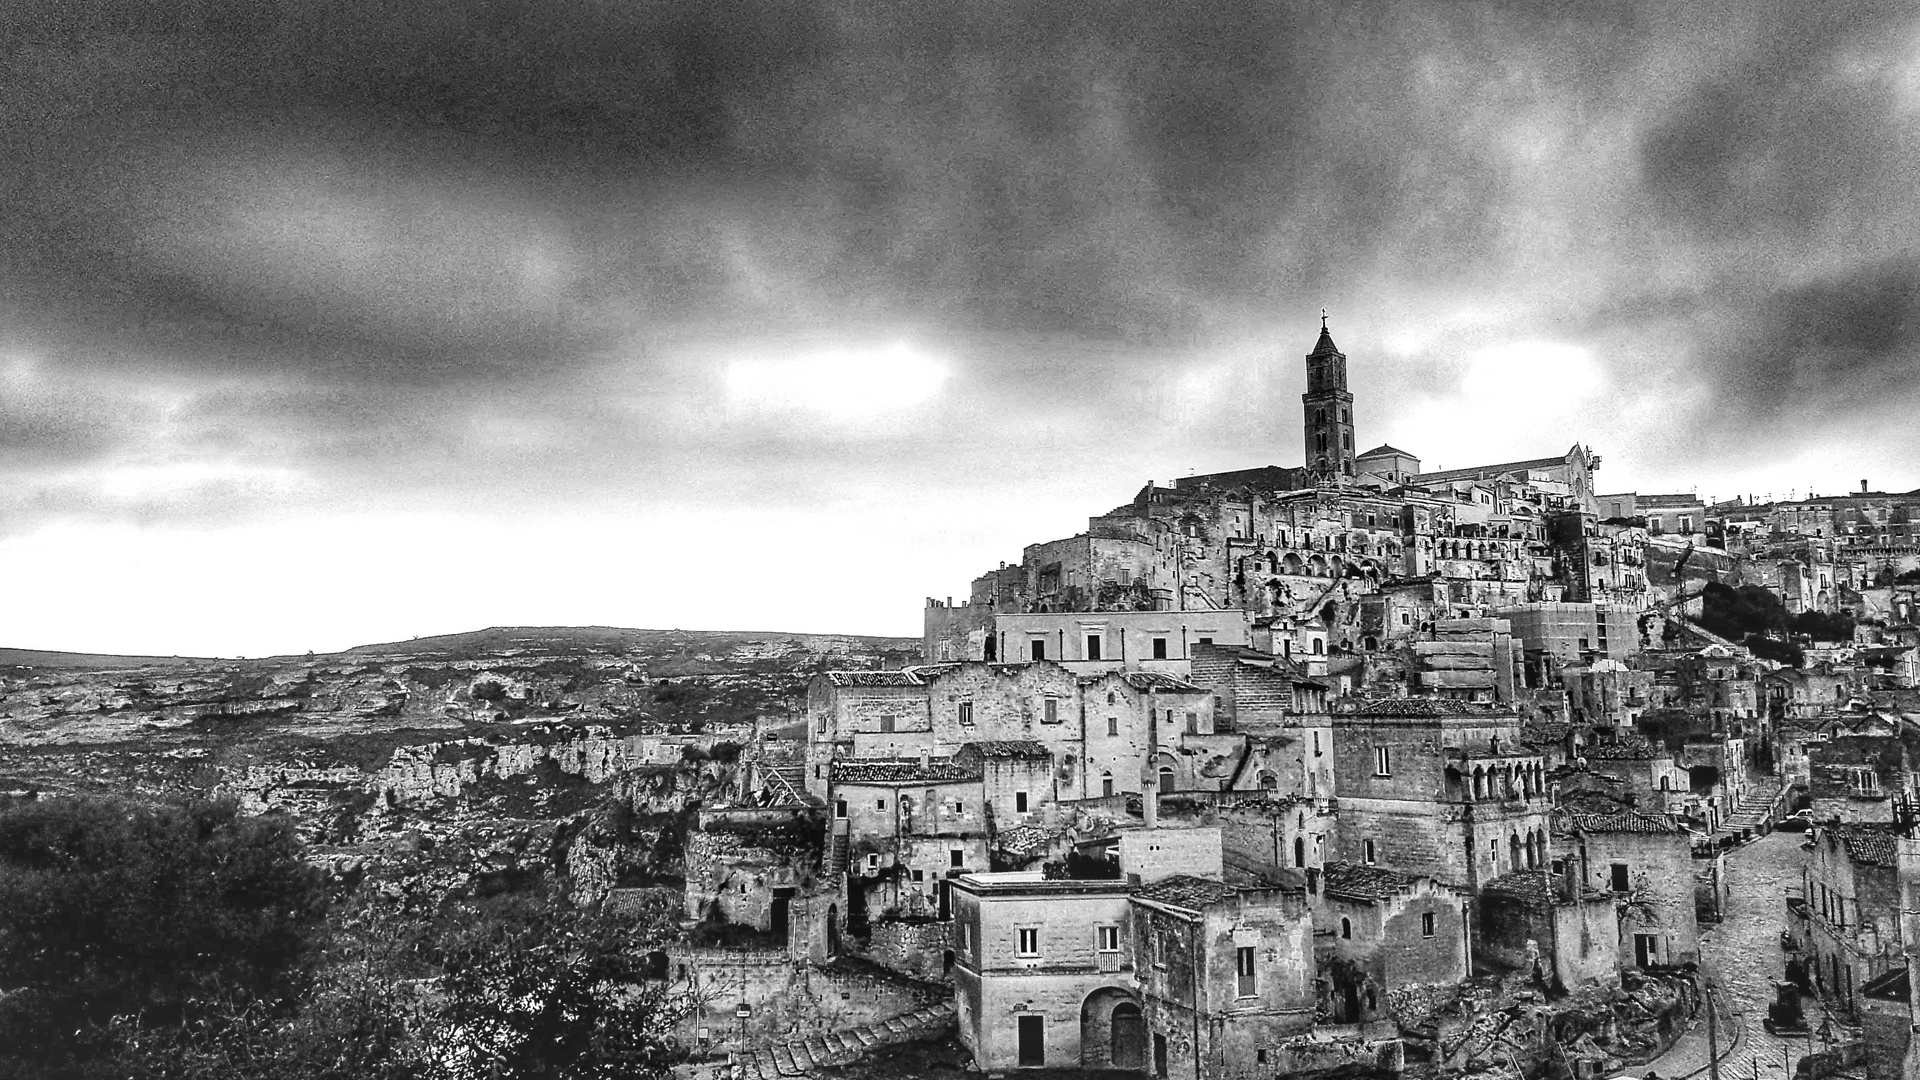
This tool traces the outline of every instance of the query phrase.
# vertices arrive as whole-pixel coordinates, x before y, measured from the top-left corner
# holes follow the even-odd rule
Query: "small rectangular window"
[[[1435,936],[1436,928],[1436,921],[1435,914],[1431,912],[1422,913],[1421,924],[1423,937],[1431,937]]]
[[[1015,810],[1019,813],[1025,813],[1028,808],[1028,793],[1023,791],[1015,793]]]
[[[1107,718],[1107,735],[1116,737],[1119,733],[1117,717],[1111,716]]]
[[[881,716],[879,730],[883,733],[892,733],[895,731],[896,717],[890,714]]]
[[[1374,864],[1376,860],[1376,853],[1375,840],[1366,838],[1363,842],[1363,861],[1367,864]]]
[[[1251,946],[1242,946],[1237,949],[1236,965],[1237,969],[1237,995],[1241,997],[1257,997],[1257,990],[1255,976],[1255,948]]]
[[[1313,753],[1315,757],[1323,756],[1321,741],[1321,734],[1318,730],[1313,733]]]
[[[1611,864],[1611,889],[1616,892],[1630,892],[1629,871],[1628,864],[1617,862]]]
[[[1379,745],[1376,749],[1376,776],[1386,777],[1391,775],[1391,756],[1390,747]]]
[[[924,882],[925,878],[925,871],[922,869],[915,869],[911,871],[912,880],[916,883]]]
[[[1102,660],[1102,643],[1099,635],[1090,634],[1086,636],[1086,646],[1085,659],[1090,660]]]
[[[964,863],[964,853],[963,849],[950,849],[950,866],[954,868],[962,867]]]
[[[1157,637],[1152,639],[1152,659],[1166,659],[1168,656],[1168,640],[1163,637]]]
[[[882,798],[883,799],[876,799],[876,811],[886,811],[886,800]]]
[[[953,812],[957,815],[964,814],[964,803],[961,801],[955,801],[953,804]]]
[[[1119,926],[1099,926],[1097,937],[1097,949],[1102,952],[1114,952],[1119,950]]]
[[[1025,957],[1037,957],[1039,953],[1039,947],[1038,928],[1019,928],[1017,932],[1017,955]]]
[[[974,724],[973,711],[973,703],[969,701],[963,701],[958,704],[957,712],[958,722],[963,725],[970,725]]]
[[[1043,723],[1056,724],[1060,722],[1058,706],[1060,699],[1049,697],[1044,701]]]
[[[1185,729],[1187,734],[1198,734],[1199,730],[1198,719],[1198,714],[1195,712],[1187,712],[1185,715],[1186,728]]]
[[[1030,645],[1030,655],[1032,660],[1037,661],[1046,660],[1045,640],[1041,638],[1036,638],[1031,640]]]

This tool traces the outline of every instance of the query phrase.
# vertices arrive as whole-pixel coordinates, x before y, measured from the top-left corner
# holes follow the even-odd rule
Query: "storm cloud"
[[[915,520],[961,556],[881,573],[860,598],[819,610],[808,626],[911,631],[916,601],[1175,472],[1298,461],[1300,367],[1324,304],[1352,365],[1362,440],[1407,446],[1436,467],[1557,452],[1576,437],[1605,454],[1604,487],[1727,493],[1856,482],[1913,487],[1916,268],[1920,266],[1920,20],[1907,5],[1088,5],[622,4],[573,0],[428,8],[367,2],[248,4],[28,1],[0,28],[0,481],[0,546],[58,529],[237,530],[367,515],[549,523],[561,535],[612,519],[677,533],[716,513],[760,514],[772,535],[828,512],[850,544],[870,513]],[[661,597],[657,611],[580,610],[580,621],[779,624],[747,589],[733,591],[738,618]],[[0,627],[27,642],[37,613],[15,608]],[[364,637],[412,633],[395,611]]]

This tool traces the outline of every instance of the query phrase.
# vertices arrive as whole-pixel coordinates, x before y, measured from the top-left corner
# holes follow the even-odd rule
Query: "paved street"
[[[1725,1054],[1720,1065],[1723,1080],[1785,1077],[1788,1058],[1797,1063],[1809,1050],[1806,1038],[1783,1039],[1767,1033],[1762,1024],[1773,996],[1772,981],[1784,978],[1787,955],[1778,941],[1788,917],[1784,900],[1786,887],[1800,883],[1804,853],[1799,846],[1805,834],[1775,833],[1728,854],[1725,859],[1730,895],[1723,923],[1702,929],[1703,962],[1715,981],[1721,1010],[1720,1044]],[[1707,1026],[1703,1012],[1695,1027],[1665,1055],[1633,1074],[1655,1071],[1665,1080],[1705,1074],[1708,1056]],[[1803,999],[1810,1023],[1817,1027],[1824,1014],[1816,998]]]

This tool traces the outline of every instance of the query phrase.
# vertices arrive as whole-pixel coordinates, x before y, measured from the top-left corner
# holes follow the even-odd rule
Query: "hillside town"
[[[1386,444],[1364,452],[1344,356],[1324,319],[1305,361],[1304,466],[1262,465],[1148,485],[1073,536],[1036,542],[975,578],[966,597],[927,600],[921,665],[815,674],[793,720],[767,720],[742,758],[741,806],[703,811],[686,893],[687,912],[763,930],[802,965],[851,957],[941,990],[977,1069],[1124,1070],[1159,1078],[1317,1075],[1684,1075],[1722,1065],[1733,1075],[1914,1076],[1909,961],[1920,941],[1914,772],[1920,748],[1920,492],[1860,490],[1788,501],[1606,490],[1599,453],[1579,443],[1542,457],[1425,473],[1417,454]],[[751,1037],[754,1002],[743,997],[728,1072],[747,1077],[800,1076],[843,1047],[826,1038],[769,1049]],[[822,828],[818,844],[714,843],[783,829]]]

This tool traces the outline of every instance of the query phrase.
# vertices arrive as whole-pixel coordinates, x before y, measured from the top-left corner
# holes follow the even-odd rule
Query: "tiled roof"
[[[1650,760],[1667,755],[1667,751],[1643,738],[1632,737],[1612,742],[1597,743],[1584,748],[1581,755],[1594,760]]]
[[[1616,811],[1605,813],[1598,813],[1570,810],[1574,823],[1579,829],[1591,833],[1641,833],[1674,835],[1685,831],[1665,819],[1630,809],[1623,808]]]
[[[1483,887],[1483,892],[1512,896],[1526,900],[1551,903],[1556,896],[1551,875],[1542,870],[1513,871],[1494,879]]]
[[[1359,458],[1365,458],[1389,454],[1411,457],[1416,456],[1387,444],[1382,445],[1357,456]]]
[[[1842,843],[1850,860],[1882,867],[1898,867],[1898,846],[1892,833],[1881,830],[1854,826],[1836,826],[1829,828]]]
[[[834,782],[846,784],[891,784],[914,783],[967,782],[983,779],[977,762],[970,765],[951,758],[932,758],[924,766],[916,759],[841,759],[831,762],[831,775]]]
[[[1045,744],[1032,740],[997,740],[964,743],[955,757],[956,761],[972,758],[989,759],[1048,759],[1052,756]]]
[[[1029,825],[1012,828],[999,833],[996,840],[996,848],[1005,853],[1021,857],[1031,856],[1045,851],[1050,844],[1050,835],[1044,830],[1036,826]]]
[[[1424,698],[1393,698],[1368,701],[1342,701],[1336,704],[1334,712],[1343,715],[1396,717],[1448,717],[1512,715],[1497,709],[1448,699]]]
[[[1132,671],[1123,673],[1121,677],[1133,689],[1141,691],[1203,694],[1209,692],[1205,689],[1170,675],[1156,672]]]
[[[1176,875],[1140,889],[1133,894],[1140,899],[1197,912],[1210,905],[1235,896],[1239,890],[1234,886],[1221,882],[1185,875]]]
[[[843,687],[908,687],[925,685],[926,678],[943,670],[946,665],[922,665],[896,670],[855,671],[831,671],[824,673],[832,685]]]
[[[1521,740],[1532,745],[1559,745],[1564,743],[1573,730],[1573,725],[1565,722],[1533,722],[1522,727]]]
[[[1326,895],[1338,898],[1370,902],[1390,897],[1415,883],[1419,878],[1415,875],[1402,873],[1375,866],[1334,861],[1324,866],[1324,890]]]

